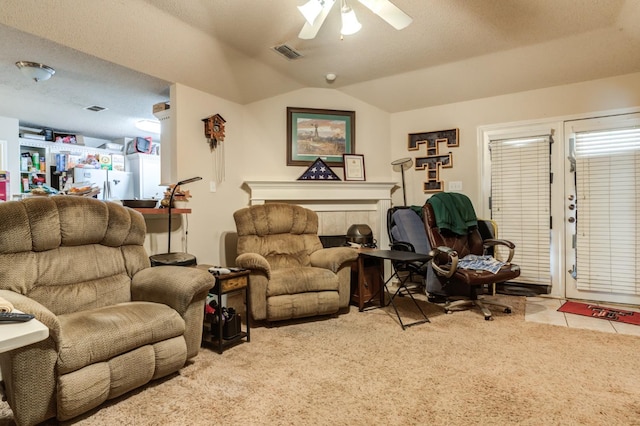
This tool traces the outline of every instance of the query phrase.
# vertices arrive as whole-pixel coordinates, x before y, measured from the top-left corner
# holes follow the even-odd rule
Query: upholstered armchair
[[[314,211],[292,204],[269,203],[244,208],[234,213],[238,237],[236,265],[250,270],[251,315],[254,319],[272,321],[322,315],[335,314],[348,307],[350,298],[350,265],[358,256],[357,251],[349,247],[323,248],[318,235],[318,216]]]
[[[18,425],[33,425],[54,417],[60,420],[67,420],[93,409],[105,401],[122,395],[153,380],[177,371],[198,353],[201,340],[204,301],[208,290],[214,286],[213,277],[204,270],[175,266],[152,267],[143,245],[146,231],[144,219],[140,213],[117,204],[77,196],[55,196],[0,203],[0,296],[11,302],[16,309],[32,314],[49,328],[49,338],[40,342],[0,354],[0,365],[6,396]]]

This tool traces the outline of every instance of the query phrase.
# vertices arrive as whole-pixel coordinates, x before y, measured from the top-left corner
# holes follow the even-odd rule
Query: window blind
[[[577,218],[576,227],[576,265],[578,289],[623,294],[640,294],[640,283],[637,285],[637,278],[640,274],[640,245],[639,241],[640,227],[640,127],[611,130],[575,133],[575,141]]]
[[[511,240],[516,246],[513,262],[521,267],[521,274],[517,281],[524,283],[549,285],[551,281],[550,262],[550,153],[551,135],[527,137],[490,141],[491,169],[491,216],[498,226],[498,238]]]

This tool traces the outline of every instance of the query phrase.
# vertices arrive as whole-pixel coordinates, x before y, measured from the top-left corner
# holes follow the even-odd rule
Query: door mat
[[[560,312],[575,314],[619,322],[637,325],[640,325],[640,312],[629,311],[600,306],[596,304],[578,303],[580,302],[567,301],[557,310]]]

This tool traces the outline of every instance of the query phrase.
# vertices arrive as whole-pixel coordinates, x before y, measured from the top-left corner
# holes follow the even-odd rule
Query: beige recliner
[[[144,219],[140,213],[117,204],[77,196],[55,196],[0,203],[0,296],[8,300],[19,310],[32,314],[49,328],[49,337],[43,341],[0,354],[0,366],[7,398],[17,425],[32,425],[53,417],[62,420],[71,419],[148,382],[177,371],[198,353],[201,340],[204,299],[214,284],[212,276],[205,271],[177,266],[152,267],[143,245],[146,231]]]
[[[313,211],[296,205],[275,203],[246,207],[234,213],[238,237],[236,265],[251,270],[250,279],[251,311],[252,317],[257,320],[274,321],[313,316],[334,314],[348,307],[350,298],[350,265],[358,256],[356,249],[345,247],[323,248],[318,235],[318,215]]]

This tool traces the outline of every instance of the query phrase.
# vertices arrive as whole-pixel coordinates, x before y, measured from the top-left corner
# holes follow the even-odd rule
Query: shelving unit
[[[29,191],[29,184],[34,182],[37,179],[42,179],[43,183],[47,184],[51,181],[47,174],[48,161],[47,148],[43,143],[26,139],[20,139],[20,184],[21,192],[24,193]],[[32,160],[35,153],[38,154],[40,163],[44,162],[45,165],[43,170],[39,166],[36,170]],[[23,154],[29,154],[28,161],[23,161]]]
[[[239,343],[243,341],[250,342],[250,295],[249,270],[244,270],[215,276],[215,287],[209,291],[217,296],[217,301],[218,311],[213,314],[206,314],[203,325],[202,346],[206,346],[213,347],[218,353],[222,354],[225,348]],[[220,309],[222,306],[222,296],[238,292],[244,292],[244,302],[246,307],[245,320],[245,330],[239,330],[238,334],[227,339],[223,335],[223,323]],[[207,270],[212,265],[207,265],[203,264],[196,267],[200,269]],[[212,325],[214,315],[217,317],[217,324]]]
[[[46,185],[52,186],[51,166],[56,166],[55,155],[61,153],[68,153],[79,154],[83,156],[94,154],[110,155],[113,154],[125,154],[122,152],[116,152],[112,150],[90,147],[82,145],[57,143],[24,138],[19,138],[20,148],[20,156],[24,153],[33,153],[37,152],[41,161],[44,160],[46,167],[44,171],[38,170],[32,171],[24,169],[21,161],[20,166],[20,185],[21,193],[26,193],[23,183],[23,179],[28,179],[29,183],[33,181],[34,176],[43,178]]]

